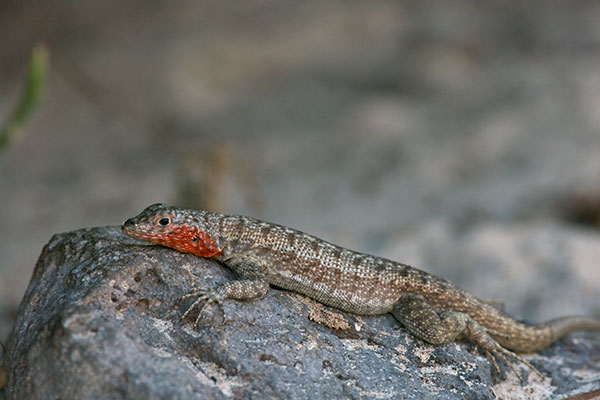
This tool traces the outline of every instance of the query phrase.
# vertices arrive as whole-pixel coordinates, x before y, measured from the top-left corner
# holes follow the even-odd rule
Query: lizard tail
[[[554,319],[543,323],[532,325],[519,324],[518,327],[513,327],[509,335],[513,337],[508,339],[502,335],[496,337],[499,343],[506,348],[518,352],[534,352],[543,349],[561,338],[571,333],[581,331],[587,331],[600,332],[600,320],[587,317],[572,316]]]
[[[571,333],[579,331],[587,331],[600,332],[600,320],[592,318],[586,317],[572,316],[574,317],[563,317],[552,320],[545,323],[549,326],[553,334],[553,339],[551,343]]]

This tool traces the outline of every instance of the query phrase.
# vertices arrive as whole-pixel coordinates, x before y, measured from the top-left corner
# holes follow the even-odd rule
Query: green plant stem
[[[16,137],[39,103],[44,89],[48,71],[49,63],[49,52],[47,46],[40,44],[36,44],[33,48],[26,79],[26,87],[22,97],[15,109],[5,122],[0,129],[0,154],[4,150],[9,143]]]

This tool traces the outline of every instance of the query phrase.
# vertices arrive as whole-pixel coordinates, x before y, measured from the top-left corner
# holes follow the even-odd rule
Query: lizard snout
[[[129,219],[127,219],[122,225],[122,231],[127,234],[136,229],[136,224],[133,217]]]

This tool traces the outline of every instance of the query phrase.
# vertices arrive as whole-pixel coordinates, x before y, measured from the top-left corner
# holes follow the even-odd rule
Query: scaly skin
[[[529,325],[515,320],[499,310],[457,287],[448,281],[401,263],[349,250],[296,230],[248,217],[218,214],[157,204],[148,207],[137,216],[126,221],[122,227],[123,232],[133,237],[188,253],[221,261],[238,274],[241,278],[208,291],[193,290],[187,297],[198,297],[183,317],[203,302],[198,318],[210,303],[219,303],[227,298],[245,300],[262,297],[269,291],[269,284],[303,294],[331,307],[359,315],[374,315],[390,313],[414,335],[431,344],[442,344],[465,337],[484,350],[494,367],[498,369],[494,356],[504,361],[520,376],[506,356],[519,360],[537,372],[531,365],[511,351],[530,352],[539,350],[572,332],[586,330],[600,332],[600,320],[586,317],[565,317],[534,325]]]

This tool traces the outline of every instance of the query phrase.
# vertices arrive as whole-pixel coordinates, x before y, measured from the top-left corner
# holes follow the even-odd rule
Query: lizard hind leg
[[[523,358],[504,348],[489,335],[486,329],[465,313],[453,311],[444,311],[438,312],[423,296],[415,294],[407,294],[400,297],[392,311],[393,316],[406,327],[410,333],[431,344],[438,345],[448,343],[457,339],[466,338],[483,350],[496,370],[499,371],[496,358],[508,365],[521,381],[523,381],[521,376],[508,358],[514,359],[522,363],[542,377],[541,373]]]
[[[427,342],[435,345],[439,345],[451,342],[460,337],[467,330],[467,322],[470,317],[466,314],[452,311],[448,311],[438,312],[423,296],[415,294],[404,294],[396,303],[392,311],[392,315],[401,323],[405,326],[408,331],[415,336]]]

